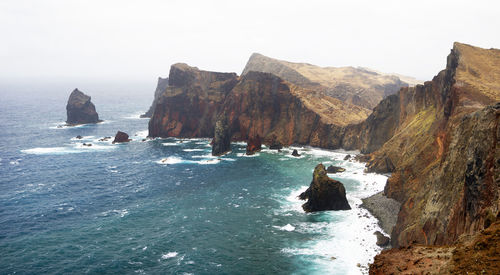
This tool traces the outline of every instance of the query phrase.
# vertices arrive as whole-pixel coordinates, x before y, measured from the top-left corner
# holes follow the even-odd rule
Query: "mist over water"
[[[77,127],[57,128],[65,119],[65,105],[70,92],[77,87],[45,86],[41,88],[0,88],[0,174],[0,273],[145,273],[240,274],[244,273],[319,274],[326,272],[341,274],[356,274],[366,271],[367,264],[379,250],[373,232],[379,229],[374,218],[359,207],[360,199],[383,189],[385,176],[363,173],[363,163],[343,161],[345,153],[308,148],[298,148],[303,158],[290,157],[292,147],[279,152],[264,150],[251,157],[244,156],[245,146],[241,143],[233,144],[233,152],[220,158],[210,157],[209,139],[180,140],[176,139],[160,139],[142,142],[147,133],[148,119],[139,119],[138,115],[149,107],[154,87],[143,85],[120,85],[76,86],[91,97],[104,123]],[[301,202],[295,197],[311,183],[313,167],[319,163],[340,165],[348,170],[344,173],[330,176],[344,183],[353,210],[307,214],[301,210]],[[100,138],[113,135],[119,130],[127,132],[133,140],[128,144],[113,145],[110,141],[100,142]],[[91,147],[82,146],[82,142],[93,143]],[[82,140],[74,139],[81,134]]]

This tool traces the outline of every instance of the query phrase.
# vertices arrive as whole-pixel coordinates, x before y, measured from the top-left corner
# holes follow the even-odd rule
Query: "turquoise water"
[[[152,89],[115,86],[105,89],[97,87],[92,91],[79,87],[90,94],[104,123],[79,127],[57,128],[65,118],[65,102],[72,87],[24,90],[23,94],[4,88],[0,105],[0,173],[0,274],[68,273],[193,274],[321,274],[325,272],[337,274],[355,274],[365,272],[367,264],[379,250],[373,232],[379,229],[374,218],[358,206],[361,199],[384,188],[385,176],[363,173],[363,163],[342,161],[346,153],[298,147],[301,158],[290,157],[292,147],[279,152],[265,150],[252,157],[244,156],[245,144],[233,144],[231,153],[219,159],[210,157],[209,139],[160,139],[142,142],[147,133],[147,119],[138,119],[139,114],[149,107]],[[314,165],[321,163],[342,165],[348,172],[331,177],[341,180],[346,187],[352,211],[304,213],[296,196],[310,184]],[[113,135],[118,129],[129,133],[133,141],[128,144],[114,145],[109,142],[98,142],[99,138]],[[93,143],[92,147],[83,147],[82,142]],[[85,136],[82,140],[74,139],[78,135]]]

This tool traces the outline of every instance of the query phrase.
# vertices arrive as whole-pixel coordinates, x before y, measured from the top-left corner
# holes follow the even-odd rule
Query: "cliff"
[[[159,77],[158,79],[157,86],[155,90],[154,97],[152,104],[148,110],[142,116],[141,114],[141,118],[150,118],[152,115],[154,111],[156,104],[157,104],[160,97],[166,89],[168,85],[168,78],[163,78]]]
[[[462,233],[474,233],[483,228],[485,219],[490,213],[495,215],[499,212],[498,187],[498,164],[499,154],[497,146],[499,138],[498,129],[499,105],[485,107],[500,101],[500,51],[495,49],[487,50],[456,43],[448,58],[447,67],[430,81],[412,88],[404,88],[393,98],[386,98],[379,106],[386,105],[384,115],[369,117],[367,122],[371,119],[383,124],[394,133],[390,138],[385,134],[369,130],[366,134],[381,142],[388,139],[372,156],[369,168],[378,171],[393,171],[384,191],[386,195],[402,203],[397,223],[392,233],[393,246],[415,243],[428,244],[448,244],[454,242]],[[394,115],[386,116],[387,111]]]
[[[342,67],[321,67],[305,63],[296,63],[279,60],[267,57],[257,53],[252,54],[243,71],[242,76],[252,71],[266,72],[271,73],[295,85],[308,88],[322,94],[338,99],[344,103],[361,107],[369,114],[371,110],[385,97],[395,93],[403,86],[408,86],[408,83],[404,82],[396,75],[383,74],[366,68]],[[419,82],[413,79],[412,84]]]
[[[163,93],[159,97],[157,101],[151,118],[149,122],[149,136],[154,137],[185,137],[189,138],[198,137],[214,137],[214,128],[217,117],[227,95],[238,82],[238,76],[234,73],[222,73],[203,71],[185,64],[179,63],[171,66],[169,77],[168,85]]]
[[[98,114],[96,111],[95,106],[91,101],[91,97],[85,94],[77,89],[75,89],[70,95],[67,104],[66,108],[67,112],[67,117],[66,124],[72,125],[94,123],[100,122]]]

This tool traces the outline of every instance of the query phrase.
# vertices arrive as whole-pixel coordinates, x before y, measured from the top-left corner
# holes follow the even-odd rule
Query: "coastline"
[[[366,209],[377,219],[380,226],[388,235],[391,235],[392,230],[395,225],[397,221],[398,214],[400,209],[400,203],[393,199],[387,197],[383,194],[383,190],[373,195],[362,200],[363,203],[359,206]]]

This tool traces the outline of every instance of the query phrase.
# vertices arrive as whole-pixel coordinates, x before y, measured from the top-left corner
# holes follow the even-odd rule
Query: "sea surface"
[[[159,139],[143,141],[147,134],[148,119],[140,119],[139,115],[146,111],[152,101],[154,86],[142,85],[82,85],[77,88],[91,96],[103,123],[74,127],[61,127],[66,117],[65,105],[70,92],[75,88],[68,85],[30,85],[0,85],[0,274],[311,274],[366,274],[368,264],[379,251],[373,233],[380,229],[375,218],[359,207],[361,199],[382,190],[387,176],[364,172],[364,163],[342,160],[346,154],[355,152],[331,151],[308,147],[291,147],[279,152],[266,149],[250,157],[244,155],[245,143],[233,144],[231,153],[220,158],[211,157],[209,139]],[[313,169],[318,163],[339,165],[347,169],[345,173],[329,175],[344,183],[352,210],[304,213],[297,197],[311,182]],[[113,144],[109,141],[99,141],[101,137],[112,136],[119,130],[127,132],[133,140],[127,144]],[[292,149],[298,149],[302,157],[296,158],[291,156]],[[90,142],[92,147],[82,146]]]

